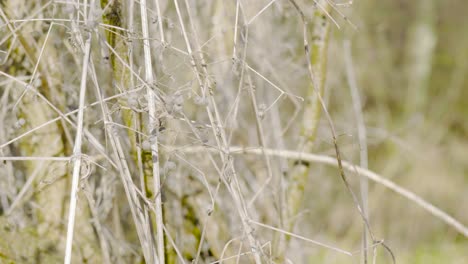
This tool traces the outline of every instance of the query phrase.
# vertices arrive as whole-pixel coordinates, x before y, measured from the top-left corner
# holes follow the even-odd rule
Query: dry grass
[[[387,263],[392,262],[427,263],[428,258],[441,263],[462,263],[468,235],[467,161],[468,129],[465,121],[467,88],[468,35],[460,25],[468,22],[461,10],[468,5],[463,2],[413,1],[348,2],[323,0],[257,1],[151,1],[147,0],[29,1],[3,0],[0,11],[0,203],[0,263],[249,263]]]

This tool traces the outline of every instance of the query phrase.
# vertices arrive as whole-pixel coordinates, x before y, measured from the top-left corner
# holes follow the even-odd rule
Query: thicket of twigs
[[[467,105],[468,35],[462,25],[467,24],[465,1],[400,1],[264,0],[260,1],[122,0],[42,0],[34,1],[2,0],[0,14],[0,263],[391,263],[395,261],[415,263],[463,263],[468,233],[467,159],[468,136]]]

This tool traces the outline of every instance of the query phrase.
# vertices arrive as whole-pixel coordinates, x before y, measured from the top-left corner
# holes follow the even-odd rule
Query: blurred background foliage
[[[468,2],[460,0],[425,0],[339,1],[318,1],[328,6],[329,14],[336,22],[326,19],[330,30],[324,54],[311,54],[326,59],[324,98],[336,128],[343,159],[359,164],[359,146],[356,119],[346,74],[344,43],[350,41],[354,72],[361,97],[363,114],[366,127],[370,169],[425,198],[464,224],[468,224],[468,22]],[[303,41],[301,17],[290,1],[240,1],[243,10],[235,27],[237,1],[205,1],[179,2],[199,70],[206,66],[210,75],[202,77],[209,82],[230,146],[265,147],[301,151],[304,147],[304,108],[311,90]],[[218,172],[206,155],[193,155],[181,148],[172,152],[172,146],[216,146],[216,137],[211,129],[206,107],[210,103],[201,94],[173,1],[160,1],[165,42],[160,41],[154,1],[149,6],[151,45],[158,91],[166,103],[160,110],[163,127],[160,134],[161,164],[165,218],[168,230],[187,261],[194,259],[205,227],[207,231],[200,261],[208,263],[219,257],[226,243],[243,234],[229,191],[220,184]],[[77,108],[83,54],[75,38],[69,15],[78,10],[64,1],[32,1],[2,0],[2,12],[0,54],[1,87],[0,156],[71,156],[75,128],[63,119],[9,144],[5,144],[19,135],[59,115],[32,91],[21,97],[27,82],[65,114]],[[272,180],[247,210],[255,221],[289,230],[287,221],[294,222],[289,231],[351,251],[355,255],[350,257],[294,239],[289,244],[270,230],[256,227],[255,233],[261,242],[281,249],[272,253],[280,262],[284,257],[295,263],[360,263],[362,220],[336,169],[311,163],[298,199],[297,211],[290,215],[282,207],[293,185],[288,177],[297,164],[281,158],[271,158],[270,172],[263,156],[235,155],[234,162],[243,196],[249,202],[271,173]],[[57,162],[5,161],[0,167],[0,263],[53,263],[62,257],[69,195],[71,165]],[[138,174],[151,175],[151,159],[145,137],[135,132],[147,133],[147,104],[140,80],[120,62],[133,60],[134,73],[144,76],[144,65],[139,2],[135,0],[134,25],[130,28],[130,0],[102,1],[96,5],[97,34],[93,38],[92,57],[103,93],[108,97],[124,92],[131,92],[106,103],[115,122],[134,129],[119,129],[116,135],[122,140],[135,183],[151,198],[155,191],[140,186]],[[116,263],[139,263],[142,255],[118,172],[89,140],[82,145],[85,153],[108,171],[89,164],[91,176],[87,178],[80,195],[80,215],[74,251],[76,262],[101,263],[103,241],[109,245],[112,260]],[[400,263],[467,263],[468,239],[414,204],[379,185],[369,183],[369,222],[377,238],[384,239]],[[335,156],[334,148],[329,126],[322,114],[310,152]],[[111,153],[100,108],[86,110],[86,129]],[[310,40],[313,45],[315,29],[320,26],[316,15],[323,11],[311,0],[296,1],[309,21]],[[97,100],[92,81],[88,81],[88,104]],[[379,247],[377,263],[391,263],[388,255]],[[359,193],[358,175],[348,175],[354,193]],[[208,215],[212,197],[206,186],[216,193],[214,212]],[[178,259],[168,242],[168,263]],[[12,241],[28,241],[38,245],[25,248]],[[224,166],[218,156],[214,155],[214,163]],[[237,253],[237,245],[227,250],[231,254]],[[80,24],[81,33],[92,30]],[[115,55],[105,44],[106,40],[115,51]],[[105,231],[96,228],[96,220]],[[188,9],[194,26],[189,23]],[[35,70],[39,56],[42,61]],[[258,121],[264,126],[260,133]]]

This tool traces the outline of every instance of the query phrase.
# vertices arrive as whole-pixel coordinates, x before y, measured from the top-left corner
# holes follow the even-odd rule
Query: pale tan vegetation
[[[453,0],[448,1],[422,0],[412,1],[266,0],[250,1],[192,0],[1,0],[0,11],[0,263],[376,263],[465,263],[468,232],[468,131],[466,99],[468,95],[468,35],[466,31],[468,2]]]

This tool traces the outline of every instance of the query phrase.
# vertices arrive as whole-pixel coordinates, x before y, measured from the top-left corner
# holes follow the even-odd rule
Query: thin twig
[[[351,53],[351,44],[349,40],[344,41],[344,57],[346,68],[346,74],[351,94],[353,104],[354,114],[356,119],[359,141],[360,163],[360,167],[367,169],[368,167],[367,135],[362,110],[362,106],[353,65]],[[363,213],[369,223],[368,202],[368,183],[367,178],[362,177],[360,180],[360,188]],[[367,235],[365,227],[362,234],[362,244],[364,264],[368,264],[367,243]]]
[[[66,264],[70,264],[72,257],[72,251],[74,227],[78,190],[78,186],[80,175],[81,163],[82,161],[81,152],[83,133],[83,124],[85,100],[88,67],[91,51],[91,44],[92,36],[89,32],[86,37],[85,48],[85,52],[83,60],[82,74],[81,79],[79,102],[79,108],[77,122],[77,129],[73,152],[74,158],[72,181],[72,186],[70,192],[70,200],[68,221],[67,234],[66,248],[64,262]],[[94,1],[92,1],[92,7],[94,7]]]
[[[342,168],[348,171],[356,174],[361,177],[365,177],[375,182],[384,186],[389,189],[413,202],[428,212],[435,217],[438,218],[456,230],[463,235],[468,238],[468,227],[463,224],[445,212],[416,194],[374,172],[356,165],[350,162],[342,160],[341,163]],[[243,154],[248,154],[263,155],[263,150],[268,155],[292,159],[302,160],[312,162],[338,167],[337,158],[323,155],[319,155],[295,151],[286,150],[266,149],[238,147],[233,146],[228,149],[229,153],[238,155]],[[181,151],[187,153],[198,153],[204,151],[215,152],[219,152],[218,149],[202,147],[183,148],[173,147],[171,151]]]
[[[163,219],[161,187],[161,183],[159,163],[158,136],[159,126],[159,122],[156,110],[156,98],[152,87],[156,80],[153,73],[151,50],[149,38],[146,0],[140,0],[141,14],[141,18],[143,38],[144,59],[145,65],[145,80],[149,85],[147,89],[148,115],[149,115],[148,125],[148,129],[151,140],[152,167],[153,177],[153,190],[156,195],[155,199],[156,209],[155,214],[156,222],[157,254],[159,263],[164,264],[165,262],[164,234],[163,225]],[[161,21],[161,16],[157,18]]]
[[[333,246],[314,240],[308,238],[300,235],[289,232],[279,228],[257,222],[252,220],[250,222],[256,225],[269,229],[294,237],[319,246],[338,252],[346,255],[350,256],[354,255],[351,252],[343,250]]]

